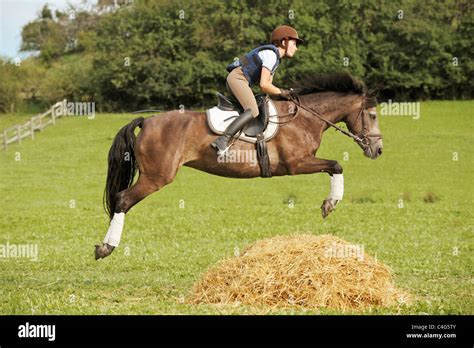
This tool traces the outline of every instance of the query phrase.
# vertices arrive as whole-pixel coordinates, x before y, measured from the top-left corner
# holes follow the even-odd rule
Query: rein
[[[160,112],[163,110],[150,109],[146,109],[148,110],[140,110],[131,112],[131,114],[147,113],[150,112]]]
[[[296,109],[296,111],[291,113],[285,114],[281,114],[283,115],[278,114],[278,118],[288,117],[292,117],[289,120],[280,122],[276,121],[269,120],[268,122],[273,124],[282,125],[282,126],[287,124],[296,119],[299,114],[299,110],[298,107],[300,106],[295,103]]]

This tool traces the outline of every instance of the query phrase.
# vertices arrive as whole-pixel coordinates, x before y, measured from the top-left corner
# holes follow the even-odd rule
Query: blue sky
[[[68,8],[68,4],[78,5],[83,3],[83,0],[0,0],[0,56],[14,59],[17,58],[24,58],[28,54],[19,52],[21,41],[21,30],[24,25],[38,17],[43,6],[47,3],[53,12],[57,9],[63,10]]]

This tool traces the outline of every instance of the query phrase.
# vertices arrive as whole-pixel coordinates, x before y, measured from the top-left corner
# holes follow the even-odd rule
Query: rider
[[[281,58],[287,57],[289,58],[293,57],[297,49],[297,43],[303,43],[303,40],[299,38],[296,30],[290,26],[282,25],[273,30],[271,37],[271,44],[258,47],[254,49],[239,59],[228,65],[226,69],[230,72],[227,78],[226,85],[228,90],[239,102],[245,111],[236,118],[226,129],[223,135],[217,138],[211,145],[216,150],[218,155],[222,155],[226,153],[230,146],[230,142],[234,136],[248,124],[251,120],[259,115],[259,111],[255,97],[251,89],[251,86],[258,83],[263,93],[280,96],[287,99],[291,98],[291,91],[279,88],[272,84],[273,76],[280,62]]]

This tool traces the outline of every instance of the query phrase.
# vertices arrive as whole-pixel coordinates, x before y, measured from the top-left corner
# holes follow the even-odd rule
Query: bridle
[[[357,136],[358,140],[355,140],[364,150],[370,146],[370,138],[375,138],[377,141],[383,138],[380,133],[370,133],[368,122],[366,121],[367,117],[371,117],[376,117],[376,113],[370,112],[364,113],[365,110],[376,105],[376,101],[375,98],[366,98],[364,95],[364,100],[361,106],[361,108],[355,121],[356,123],[362,113],[363,115],[361,120],[362,122],[362,129],[361,133]],[[372,104],[367,105],[367,100],[371,100]],[[368,116],[364,118],[365,114]]]
[[[364,151],[370,147],[370,138],[382,139],[382,135],[379,133],[370,133],[369,127],[369,123],[366,119],[367,117],[371,117],[375,114],[370,112],[366,113],[363,112],[373,105],[367,103],[369,100],[375,107],[376,103],[375,98],[369,98],[364,96],[364,101],[362,104],[355,122],[357,122],[359,118],[362,114],[362,129],[359,134],[355,134],[349,131],[347,131],[338,126],[334,123],[322,117],[320,113],[315,109],[302,104],[300,100],[299,95],[292,95],[290,100],[296,105],[297,109],[295,113],[286,115],[282,115],[285,117],[290,115],[294,116],[290,120],[278,123],[281,124],[287,124],[298,116],[299,112],[298,108],[305,110],[314,116],[318,117],[319,119],[323,121],[336,130],[349,137],[353,139]]]

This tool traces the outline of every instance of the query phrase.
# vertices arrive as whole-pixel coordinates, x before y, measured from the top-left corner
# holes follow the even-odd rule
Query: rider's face
[[[289,57],[293,57],[297,50],[297,41],[292,39],[288,41],[288,49],[286,55]]]

